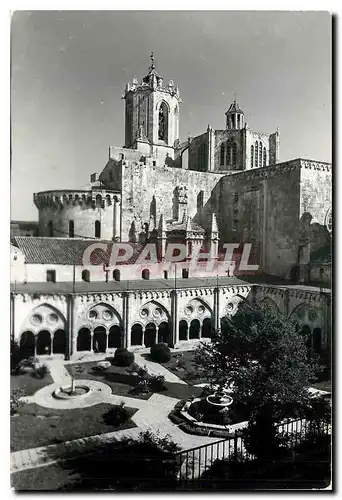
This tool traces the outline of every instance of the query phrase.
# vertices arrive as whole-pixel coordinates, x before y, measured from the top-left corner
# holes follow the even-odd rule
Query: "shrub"
[[[116,427],[126,422],[130,417],[129,411],[125,408],[125,403],[121,401],[119,405],[112,408],[104,415],[105,420],[107,424],[112,425]]]
[[[150,387],[153,392],[157,392],[161,391],[164,387],[165,381],[165,377],[162,375],[150,375],[149,378],[149,383]]]
[[[42,379],[49,373],[49,369],[47,365],[45,364],[41,364],[43,365],[36,366],[32,374],[34,376],[37,378]]]
[[[153,360],[160,363],[165,363],[171,360],[171,352],[169,348],[166,344],[160,343],[158,344],[153,344],[150,350],[150,354]]]
[[[18,409],[24,405],[23,401],[19,400],[23,395],[23,390],[21,389],[12,389],[10,395],[10,415],[13,415],[17,413]]]
[[[134,354],[126,349],[127,348],[118,348],[115,352],[114,359],[114,363],[119,366],[123,366],[123,367],[132,365],[134,361]]]

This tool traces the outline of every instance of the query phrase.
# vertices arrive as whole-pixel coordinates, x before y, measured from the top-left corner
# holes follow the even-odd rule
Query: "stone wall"
[[[219,174],[200,172],[163,166],[144,165],[127,162],[122,168],[122,241],[131,241],[132,223],[134,223],[137,236],[142,230],[143,223],[149,224],[151,216],[156,212],[157,225],[162,213],[166,220],[172,219],[174,215],[175,193],[176,186],[188,186],[188,200],[187,207],[188,213],[192,218],[197,214],[198,196],[202,191],[204,206],[210,197],[213,189],[221,177]],[[201,223],[201,217],[199,213],[196,222]],[[206,225],[209,221],[206,217],[204,222]]]

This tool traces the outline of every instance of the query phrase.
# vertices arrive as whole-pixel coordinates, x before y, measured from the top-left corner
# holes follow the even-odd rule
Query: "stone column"
[[[179,333],[178,312],[178,300],[177,291],[175,290],[171,292],[171,334],[173,346],[179,343]]]
[[[130,332],[129,309],[130,301],[130,294],[127,292],[123,292],[123,326],[124,344],[124,348],[125,346],[128,350],[129,349],[131,345]]]
[[[73,317],[74,303],[74,299],[73,295],[69,294],[66,296],[67,304],[67,314],[66,333],[67,337],[66,342],[66,346],[65,359],[68,360],[76,351],[76,347],[75,342],[76,344],[77,336],[74,340],[73,329],[74,324]]]
[[[216,287],[214,290],[214,310],[213,308],[214,316],[214,327],[215,331],[219,329],[220,328],[219,315],[219,287]]]

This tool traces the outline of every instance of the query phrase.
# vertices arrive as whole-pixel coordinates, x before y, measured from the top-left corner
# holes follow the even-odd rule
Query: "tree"
[[[309,398],[308,387],[315,378],[317,367],[316,360],[308,358],[305,340],[296,329],[295,324],[281,315],[277,315],[266,307],[258,307],[254,309],[244,304],[232,318],[224,318],[221,331],[216,331],[211,344],[202,343],[195,354],[195,362],[198,368],[205,373],[211,387],[221,390],[230,386],[232,390],[232,396],[235,403],[246,406],[254,413],[260,411],[264,414],[269,414],[272,419],[280,417],[289,410],[293,412],[305,405]]]

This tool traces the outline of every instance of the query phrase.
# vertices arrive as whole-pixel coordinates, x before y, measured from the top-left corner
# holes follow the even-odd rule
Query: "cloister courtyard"
[[[174,421],[170,420],[169,415],[180,402],[200,397],[207,382],[197,371],[193,363],[195,344],[190,342],[179,349],[171,349],[171,359],[165,363],[158,363],[152,360],[148,348],[141,348],[135,351],[133,364],[128,367],[117,366],[112,362],[115,349],[106,353],[95,353],[81,354],[77,360],[65,361],[62,356],[43,356],[42,361],[47,368],[44,378],[36,378],[30,371],[11,376],[11,389],[19,389],[21,405],[18,410],[11,418],[11,462],[12,484],[17,489],[55,489],[68,483],[68,474],[61,466],[61,460],[81,453],[91,453],[99,444],[117,442],[124,438],[136,438],[140,433],[148,430],[163,436],[169,435],[184,450],[218,442],[218,438],[208,432],[202,436],[183,431]],[[164,376],[162,387],[142,393],[135,391],[134,378],[140,369],[146,370],[151,376]],[[53,393],[57,389],[71,385],[73,378],[77,384],[89,386],[90,391],[81,397],[69,400],[53,398]],[[119,408],[124,405],[128,416],[122,423],[111,418],[112,408]],[[323,394],[330,391],[330,380],[322,380],[311,390]],[[229,426],[228,430],[232,433],[247,423],[243,422]],[[97,370],[98,365],[107,360],[108,367],[104,370]]]

